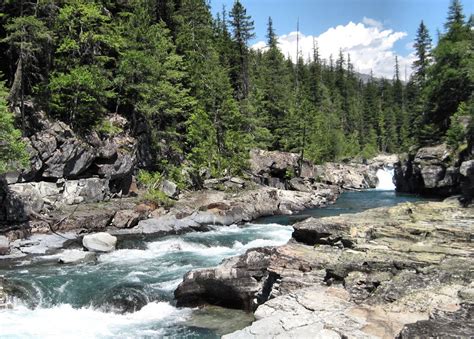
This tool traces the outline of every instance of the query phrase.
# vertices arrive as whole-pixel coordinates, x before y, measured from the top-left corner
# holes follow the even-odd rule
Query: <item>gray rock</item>
[[[141,220],[145,218],[145,217],[144,213],[141,213],[134,210],[118,210],[114,217],[113,216],[112,224],[118,228],[128,228],[135,227],[138,223]]]
[[[415,159],[415,163],[425,163],[433,165],[439,165],[447,162],[451,156],[451,153],[446,144],[442,144],[430,147],[426,147],[420,148],[416,154]]]
[[[82,243],[84,247],[93,252],[110,252],[114,250],[117,242],[117,238],[108,233],[104,232],[100,232],[98,233],[90,234],[83,237]]]
[[[5,236],[0,235],[0,255],[5,255],[9,253],[10,251],[10,244],[8,238]]]
[[[175,198],[179,195],[179,190],[177,186],[174,182],[165,179],[165,180],[162,181],[161,186],[161,191],[167,195],[169,197],[174,199]]]
[[[474,175],[474,160],[468,160],[470,161],[465,161],[461,163],[461,165],[459,169],[460,174],[465,177],[473,177]]]
[[[76,139],[67,139],[44,163],[43,177],[48,178],[70,178],[75,177],[86,171],[96,158],[95,154],[92,148],[84,143],[81,142]]]
[[[17,184],[9,185],[9,189],[16,194],[20,198],[24,205],[27,214],[38,213],[42,211],[44,205],[44,201],[40,193],[36,187],[35,183],[19,183]]]
[[[444,177],[445,172],[445,168],[441,166],[435,166],[432,165],[424,167],[421,170],[421,175],[423,179],[424,185],[427,188],[434,188],[438,186],[438,182],[442,180]]]
[[[107,177],[113,180],[118,178],[123,177],[131,173],[135,164],[135,160],[130,154],[124,153],[119,152],[115,161],[111,164],[97,164],[98,169],[97,174],[102,177]]]
[[[62,199],[65,204],[76,204],[86,202],[99,202],[105,200],[109,195],[109,183],[108,179],[90,178],[86,179],[74,180],[66,181],[64,186],[64,190]]]

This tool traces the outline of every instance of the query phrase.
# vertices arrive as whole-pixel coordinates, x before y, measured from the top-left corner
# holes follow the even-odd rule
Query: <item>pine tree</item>
[[[440,139],[449,126],[450,120],[450,116],[456,112],[459,104],[464,101],[468,100],[474,90],[474,80],[469,75],[471,72],[470,60],[472,60],[474,33],[464,21],[464,16],[462,13],[462,8],[458,0],[453,0],[449,9],[448,18],[446,25],[447,33],[441,36],[440,40],[437,46],[433,51],[434,63],[430,69],[428,81],[429,85],[427,89],[428,111],[425,117],[425,124],[433,124],[435,128],[440,130],[441,134],[436,139]]]
[[[9,51],[12,58],[16,57],[16,69],[13,82],[8,99],[14,105],[20,102],[22,129],[23,134],[25,134],[25,112],[24,107],[25,95],[30,94],[33,86],[43,79],[43,73],[40,68],[41,62],[41,57],[43,57],[48,46],[52,41],[52,34],[46,27],[42,21],[33,16],[21,16],[13,19],[5,26],[7,35],[3,42],[8,43],[10,47]]]
[[[102,13],[101,7],[93,1],[79,0],[64,5],[60,10],[56,22],[55,31],[58,37],[55,62],[56,68],[51,74],[49,88],[51,95],[50,107],[52,115],[70,124],[78,130],[87,129],[99,121],[106,109],[106,104],[113,96],[111,75],[106,66],[113,64],[113,60],[111,56],[118,46],[111,29],[110,17]]]
[[[249,59],[248,42],[255,36],[253,31],[254,29],[254,23],[251,19],[251,16],[247,15],[246,10],[239,0],[236,0],[230,13],[231,18],[230,23],[233,33],[233,39],[237,53],[236,52],[237,65],[234,74],[234,78],[236,89],[237,98],[241,100],[247,97],[250,89],[249,78],[249,64],[248,66]]]
[[[3,81],[0,81],[0,174],[13,170],[17,171],[28,164],[29,157],[24,143],[21,139],[21,132],[14,127],[13,115],[11,113],[8,109],[7,100],[7,92]]]

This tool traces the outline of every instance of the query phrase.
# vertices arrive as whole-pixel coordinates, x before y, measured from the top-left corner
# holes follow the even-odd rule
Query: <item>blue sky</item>
[[[410,45],[415,36],[418,25],[423,18],[435,42],[437,28],[442,29],[445,21],[450,0],[240,0],[254,20],[256,37],[252,44],[265,40],[267,19],[271,15],[276,32],[279,36],[283,36],[281,43],[289,49],[293,48],[291,44],[286,44],[290,38],[289,33],[296,30],[296,21],[299,16],[301,34],[307,37],[306,44],[312,45],[313,37],[316,38],[321,49],[333,54],[336,45],[339,41],[344,51],[353,54],[361,50],[361,46],[372,46],[384,38],[386,43],[380,42],[379,46],[371,49],[371,54],[381,50],[378,61],[371,64],[366,60],[361,60],[360,65],[356,65],[362,72],[367,72],[368,68],[374,69],[374,73],[388,77],[391,71],[390,62],[383,66],[383,59],[393,59],[395,54],[399,56],[402,64],[409,65],[412,61],[413,57]],[[223,5],[230,10],[235,0],[211,0],[212,9],[214,13],[221,11]],[[466,17],[474,12],[474,1],[462,1]],[[351,33],[351,39],[360,42],[356,46],[343,38]],[[309,54],[303,38],[302,55]],[[361,59],[365,53],[368,58],[370,52],[360,52]],[[367,34],[376,37],[370,42]],[[348,26],[349,21],[359,26]],[[326,39],[318,39],[323,33]],[[354,63],[359,59],[355,54]],[[332,28],[340,27],[327,33]],[[362,34],[364,38],[357,40]],[[332,40],[331,46],[327,45]],[[257,46],[263,46],[260,42]]]

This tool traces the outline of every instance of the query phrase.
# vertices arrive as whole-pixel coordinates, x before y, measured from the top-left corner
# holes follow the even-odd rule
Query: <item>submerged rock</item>
[[[61,264],[75,264],[87,262],[92,262],[96,261],[97,258],[95,253],[91,252],[87,252],[79,250],[69,250],[62,253],[61,253],[57,261]]]
[[[94,306],[97,307],[106,312],[125,313],[130,313],[138,311],[151,301],[149,293],[146,290],[146,286],[138,283],[124,283],[102,292],[95,298]]]
[[[117,238],[108,233],[104,232],[100,232],[98,233],[90,234],[83,237],[82,243],[84,247],[90,251],[97,252],[110,252],[114,250],[117,242]]]

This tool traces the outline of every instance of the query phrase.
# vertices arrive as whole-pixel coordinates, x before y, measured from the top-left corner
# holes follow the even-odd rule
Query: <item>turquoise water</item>
[[[375,207],[391,205],[404,201],[417,201],[417,197],[376,190],[344,193],[335,204],[323,209],[312,209],[290,216],[277,216],[259,219],[255,222],[240,226],[218,227],[209,232],[167,237],[147,242],[127,242],[124,248],[100,256],[97,263],[68,266],[56,264],[57,256],[44,256],[23,263],[13,268],[0,268],[0,274],[17,287],[13,310],[0,310],[0,338],[106,338],[201,337],[212,338],[247,325],[253,318],[243,312],[219,309],[201,310],[175,307],[173,292],[187,271],[197,268],[215,266],[225,258],[243,253],[253,247],[282,245],[290,239],[292,231],[291,223],[309,216],[318,217],[356,212]]]
[[[415,195],[399,193],[392,191],[374,190],[359,192],[344,192],[339,198],[335,204],[322,208],[307,209],[301,212],[290,215],[264,217],[255,221],[256,224],[275,223],[286,225],[290,225],[294,223],[305,219],[309,217],[324,217],[350,213],[357,213],[368,209],[386,206],[392,206],[404,202],[413,202],[423,200],[429,200]]]

